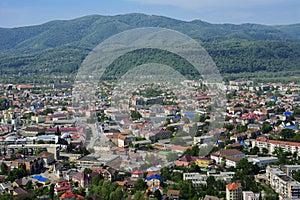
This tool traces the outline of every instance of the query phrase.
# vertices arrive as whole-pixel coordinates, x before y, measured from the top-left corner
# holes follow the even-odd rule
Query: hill
[[[243,24],[239,25],[227,24],[212,24],[198,20],[187,22],[161,16],[148,15],[142,14],[125,14],[127,15],[105,16],[95,15],[87,16],[71,20],[58,20],[35,26],[31,26],[15,28],[0,28],[0,69],[1,75],[12,74],[26,75],[61,74],[66,74],[75,73],[85,56],[98,44],[105,39],[115,34],[129,29],[141,27],[161,27],[173,29],[188,35],[197,40],[204,46],[215,61],[220,70],[224,75],[236,77],[240,76],[263,75],[270,74],[270,77],[274,77],[286,76],[287,74],[300,75],[300,24],[275,26],[270,26],[255,24]]]

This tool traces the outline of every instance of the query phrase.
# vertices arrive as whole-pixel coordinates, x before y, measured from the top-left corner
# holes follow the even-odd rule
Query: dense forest
[[[250,77],[263,75],[271,78],[291,75],[299,77],[300,73],[300,24],[280,26],[269,26],[254,24],[235,25],[231,24],[212,24],[197,20],[187,22],[160,16],[140,14],[126,14],[128,15],[106,16],[93,15],[71,20],[52,21],[41,25],[15,28],[0,28],[0,76],[11,75],[23,75],[75,74],[85,57],[95,46],[105,39],[115,34],[129,29],[141,27],[162,27],[179,31],[197,40],[208,52],[216,63],[221,73],[225,76],[234,78],[239,77]],[[140,50],[121,57],[112,64],[106,71],[107,77],[111,77],[115,74],[121,74],[122,67],[129,68],[136,65],[154,61],[169,65],[175,65],[180,68],[184,75],[196,76],[195,72],[184,60],[164,51],[152,50]]]

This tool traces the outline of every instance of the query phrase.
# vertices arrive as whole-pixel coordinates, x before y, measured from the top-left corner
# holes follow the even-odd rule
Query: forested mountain
[[[15,28],[0,28],[0,69],[1,75],[6,74],[24,74],[75,73],[85,56],[98,44],[105,39],[115,34],[129,29],[141,27],[160,27],[167,28],[179,31],[199,41],[207,50],[215,61],[222,74],[235,73],[255,73],[260,72],[265,74],[267,72],[280,76],[283,71],[295,75],[300,73],[300,24],[279,26],[270,26],[254,24],[244,24],[240,25],[226,24],[212,24],[198,20],[187,22],[160,16],[147,15],[143,14],[125,14],[127,15],[108,16],[92,15],[79,18],[72,20],[63,20],[53,21],[40,25]]]

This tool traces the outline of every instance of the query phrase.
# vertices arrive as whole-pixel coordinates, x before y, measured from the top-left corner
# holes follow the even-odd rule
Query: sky
[[[16,27],[41,24],[53,20],[71,19],[87,15],[95,14],[104,15],[111,15],[131,13],[141,13],[165,16],[187,21],[198,19],[212,23],[231,23],[235,24],[252,23],[272,25],[300,23],[300,0],[0,0],[0,27]]]

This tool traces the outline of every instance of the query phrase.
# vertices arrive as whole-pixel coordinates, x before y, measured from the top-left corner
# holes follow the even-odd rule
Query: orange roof
[[[226,185],[226,188],[231,191],[234,190],[236,190],[240,187],[242,187],[241,184],[234,182],[233,183]]]
[[[164,147],[165,146],[158,145],[154,145],[154,148],[157,149],[163,149]]]
[[[159,172],[155,171],[150,171],[147,173],[147,177],[154,175],[159,174]]]
[[[117,138],[118,138],[119,134],[112,134],[110,135],[106,135],[106,138],[110,139]]]
[[[116,181],[116,182],[119,186],[123,186],[127,183],[124,181]]]
[[[296,146],[300,146],[300,143],[296,142],[290,142],[275,140],[268,140],[267,138],[261,137],[259,138],[257,138],[256,141],[263,142],[267,142],[273,144],[281,145]]]
[[[60,196],[61,199],[66,198],[74,197],[75,195],[72,191],[71,189],[67,191]]]
[[[71,189],[67,191],[60,196],[60,199],[70,199],[72,197],[76,197],[76,200],[80,200],[84,199],[84,197],[80,195],[76,194],[73,193]]]
[[[126,138],[126,136],[125,135],[121,135],[121,133],[118,137],[118,139],[125,140]]]
[[[167,193],[168,197],[170,195],[180,195],[180,190],[168,190]]]

